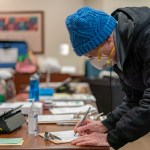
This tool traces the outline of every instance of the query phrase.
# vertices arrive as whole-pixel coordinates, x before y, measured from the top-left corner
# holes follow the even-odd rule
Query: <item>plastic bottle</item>
[[[0,102],[4,102],[6,97],[6,84],[5,80],[0,77]]]
[[[29,95],[29,99],[34,99],[35,101],[39,101],[39,75],[36,73],[34,74],[30,77],[30,88]]]
[[[15,83],[14,83],[13,79],[8,79],[6,83],[6,97],[7,99],[12,98],[16,95]]]
[[[36,110],[36,107],[34,103],[34,98],[32,101],[32,104],[30,108],[30,113],[28,115],[28,133],[31,135],[37,136],[39,132],[38,127],[38,114]]]

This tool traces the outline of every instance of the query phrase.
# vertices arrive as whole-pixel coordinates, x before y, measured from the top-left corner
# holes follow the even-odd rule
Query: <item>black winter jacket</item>
[[[113,148],[117,149],[129,142],[131,142],[147,134],[150,130],[150,8],[144,7],[138,7],[140,8],[134,7],[121,8],[112,13],[112,15],[118,22],[117,28],[114,32],[115,44],[117,52],[117,58],[121,65],[121,69],[118,68],[116,64],[114,67],[114,71],[119,75],[121,84],[122,85],[122,89],[126,94],[121,105],[114,110],[110,113],[108,115],[107,119],[102,122],[108,129],[108,134],[107,139],[109,143]]]

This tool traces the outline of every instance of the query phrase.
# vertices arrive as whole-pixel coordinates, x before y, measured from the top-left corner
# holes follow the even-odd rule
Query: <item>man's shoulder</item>
[[[132,15],[134,11],[135,12],[139,14],[141,12],[145,12],[150,11],[150,8],[145,6],[141,7],[127,7],[117,8],[117,9],[113,11],[111,15],[113,15],[118,12],[122,12],[127,13]]]
[[[117,19],[118,20],[117,16],[118,17],[119,15],[117,14],[122,14],[127,16],[127,17],[131,19],[135,22],[138,21],[143,20],[143,18],[149,18],[150,16],[150,8],[148,7],[126,7],[122,8],[119,8],[114,11],[111,15]]]

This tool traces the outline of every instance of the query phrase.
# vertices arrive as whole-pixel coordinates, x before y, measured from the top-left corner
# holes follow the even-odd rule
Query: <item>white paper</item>
[[[31,102],[16,102],[12,103],[2,103],[0,106],[0,114],[9,109],[17,107],[21,105],[24,105],[20,108],[22,113],[23,114],[28,114],[30,112],[30,108],[32,104]],[[38,114],[42,114],[43,112],[43,104],[40,102],[36,102],[34,103]]]
[[[16,63],[18,55],[18,49],[16,48],[12,48],[6,49],[0,48],[0,62],[3,63]]]
[[[76,122],[80,119],[74,119],[74,115],[72,114],[68,115],[39,115],[38,118],[38,122],[41,123],[55,123],[63,121],[63,122],[67,122],[76,121]]]
[[[72,114],[76,113],[80,113],[78,112],[83,113],[85,113],[90,106],[91,108],[91,110],[96,110],[96,108],[91,105],[89,105],[89,104],[84,106],[78,107],[69,107],[71,108],[67,107],[59,108],[53,108],[49,110],[53,113],[51,114],[71,114],[74,113]]]
[[[59,101],[57,102],[53,102],[54,104],[54,106],[59,107],[64,107],[64,106],[68,107],[79,106],[83,106],[84,104],[84,102],[82,101]]]
[[[70,142],[78,137],[77,133],[74,137],[74,133],[75,134],[73,130],[67,130],[69,131],[64,131],[54,132],[50,132],[53,134],[57,136],[62,139],[61,142]]]
[[[58,93],[56,94],[52,95],[54,96],[40,96],[40,100],[46,100],[61,101],[96,101],[95,97],[93,95],[87,94],[71,94]]]

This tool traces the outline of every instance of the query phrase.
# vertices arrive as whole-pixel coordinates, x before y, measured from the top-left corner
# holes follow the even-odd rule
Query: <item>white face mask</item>
[[[100,70],[105,69],[103,68],[112,67],[115,63],[116,65],[116,62],[110,58],[108,57],[101,57],[100,61],[99,59],[98,61],[98,57],[94,57],[89,60],[91,64],[91,65]]]

